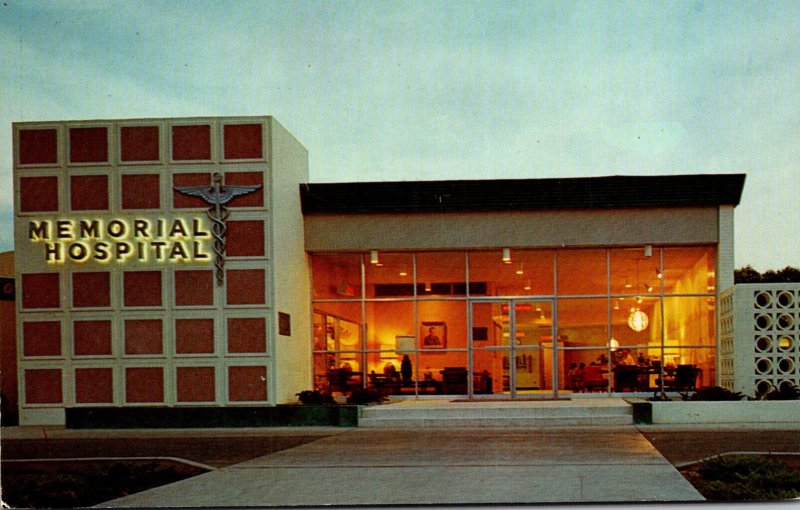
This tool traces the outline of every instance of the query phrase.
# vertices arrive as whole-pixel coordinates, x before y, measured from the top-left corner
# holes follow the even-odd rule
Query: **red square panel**
[[[213,272],[209,270],[175,270],[175,306],[188,306],[213,305],[213,295],[214,285]]]
[[[125,342],[125,354],[132,355],[150,355],[163,353],[163,332],[162,321],[159,319],[150,319],[138,320],[124,320]]]
[[[256,269],[248,269],[246,270],[226,270],[226,282],[227,304],[265,304],[265,275],[264,270]]]
[[[70,162],[75,163],[103,163],[108,162],[108,129],[105,127],[89,127],[85,128],[69,128],[70,150]]]
[[[262,143],[262,124],[232,124],[224,126],[224,155],[225,159],[261,159],[263,154]]]
[[[58,160],[58,138],[56,129],[25,129],[19,131],[19,163],[23,165],[32,164],[57,164]]]
[[[61,369],[27,369],[24,374],[25,386],[25,402],[29,404],[44,404],[59,403],[63,402]]]
[[[75,370],[75,395],[77,403],[113,403],[113,370],[110,368],[79,368]]]
[[[108,176],[104,175],[80,175],[80,176],[70,176],[70,189],[71,209],[75,211],[84,210],[109,210]]]
[[[76,320],[73,324],[73,344],[74,354],[78,356],[87,356],[112,355],[112,323],[108,320]]]
[[[210,187],[211,177],[209,173],[182,173],[178,174],[173,174],[173,208],[177,209],[182,208],[207,208],[209,205],[201,198],[184,194],[174,190],[175,187],[188,187],[205,186]]]
[[[228,318],[227,323],[228,329],[227,334],[228,348],[228,352],[233,353],[257,353],[266,352],[266,324],[264,318]]]
[[[48,321],[44,322],[23,322],[23,334],[24,356],[61,356],[61,323],[57,321]]]
[[[58,178],[54,176],[48,177],[20,177],[20,212],[58,211],[59,207],[59,199]]]
[[[259,207],[263,206],[263,174],[260,172],[226,172],[224,176],[224,183],[227,185],[261,185],[261,188],[253,192],[233,198],[227,207]]]
[[[123,209],[156,209],[160,208],[160,176],[157,174],[140,174],[138,175],[123,175],[121,181],[121,199]]]
[[[227,226],[226,255],[231,257],[238,256],[263,256],[265,251],[264,246],[265,235],[264,230],[264,222],[260,220],[241,220],[239,221],[228,221]]]
[[[22,274],[22,306],[27,309],[40,308],[58,308],[60,305],[60,287],[59,274],[55,273]]]
[[[215,393],[215,369],[212,367],[177,367],[176,373],[177,400],[180,402],[211,402],[216,400]]]
[[[110,306],[110,273],[106,272],[76,272],[72,274],[72,281],[73,285],[72,292],[73,307],[77,308],[88,307],[106,307]]]
[[[186,126],[172,126],[172,159],[176,161],[203,160],[211,160],[210,149],[210,125],[188,125]]]
[[[140,306],[160,306],[162,303],[162,276],[160,271],[125,271],[123,276],[124,286],[124,305],[129,307]]]
[[[131,403],[164,402],[164,394],[163,368],[157,367],[128,367],[126,370],[126,402]]]
[[[127,126],[120,128],[120,158],[122,162],[137,161],[159,161],[159,126]]]
[[[266,376],[266,366],[231,366],[229,369],[229,400],[234,401],[264,401],[267,399]]]
[[[176,319],[175,324],[175,343],[176,353],[181,354],[189,354],[214,353],[214,323],[213,319]]]

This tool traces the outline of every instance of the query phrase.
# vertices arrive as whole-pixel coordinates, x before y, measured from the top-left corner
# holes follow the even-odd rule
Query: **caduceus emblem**
[[[212,235],[214,239],[215,264],[217,284],[221,286],[224,281],[224,260],[227,228],[225,222],[229,215],[229,211],[224,205],[231,201],[235,197],[248,194],[260,189],[262,185],[223,185],[221,173],[215,172],[212,176],[211,186],[183,187],[174,187],[174,190],[187,195],[201,198],[211,205],[206,212],[212,222]]]

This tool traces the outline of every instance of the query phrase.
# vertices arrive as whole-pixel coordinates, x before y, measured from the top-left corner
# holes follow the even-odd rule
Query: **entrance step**
[[[359,427],[380,428],[465,428],[473,427],[486,428],[524,428],[632,425],[633,421],[632,406],[623,400],[617,398],[546,401],[462,401],[434,400],[409,400],[388,404],[365,407],[359,421]]]

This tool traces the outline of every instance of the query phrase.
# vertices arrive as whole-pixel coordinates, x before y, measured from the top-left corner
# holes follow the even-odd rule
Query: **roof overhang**
[[[303,215],[334,214],[473,212],[617,208],[737,206],[740,201],[746,174],[695,174],[660,176],[618,176],[574,178],[482,180],[368,182],[346,183],[313,183],[300,185]]]

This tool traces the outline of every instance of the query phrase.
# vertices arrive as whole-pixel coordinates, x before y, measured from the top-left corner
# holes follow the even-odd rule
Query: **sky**
[[[272,115],[308,149],[311,182],[527,178],[724,173],[747,173],[743,196],[735,214],[735,265],[765,270],[800,265],[800,29],[800,2],[606,1],[247,1],[0,1],[0,215],[0,251],[13,249],[13,216],[11,123],[25,121],[197,116]]]

